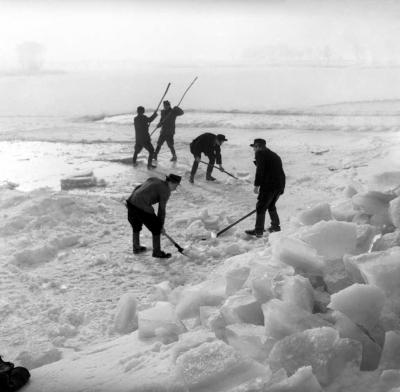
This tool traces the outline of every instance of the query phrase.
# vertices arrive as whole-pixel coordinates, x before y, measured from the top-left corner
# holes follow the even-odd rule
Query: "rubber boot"
[[[138,164],[137,161],[137,157],[138,155],[136,151],[133,156],[133,165],[135,168]]]
[[[153,157],[153,153],[149,153],[148,161],[147,164],[147,168],[150,170],[156,168],[156,166],[152,164]]]
[[[140,245],[140,233],[138,232],[133,232],[133,252],[134,254],[138,254],[143,252],[146,251],[147,248],[145,247]]]
[[[171,254],[170,253],[166,253],[161,250],[161,239],[160,235],[154,235],[153,233],[153,252],[152,256],[156,258],[170,258],[171,256]]]
[[[206,180],[209,181],[215,181],[216,179],[212,176],[211,175],[211,174],[213,170],[213,165],[210,165],[210,163],[207,167],[206,176]]]
[[[173,162],[177,161],[177,158],[176,153],[174,147],[170,147],[170,148],[172,155],[172,159],[171,157],[170,161]]]
[[[161,146],[159,145],[158,144],[152,158],[153,160],[157,161],[158,157],[158,153],[160,152]]]

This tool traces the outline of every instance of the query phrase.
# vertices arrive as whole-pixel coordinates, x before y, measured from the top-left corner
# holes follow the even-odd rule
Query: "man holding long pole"
[[[211,175],[214,167],[215,161],[219,166],[221,171],[225,171],[222,166],[221,147],[224,141],[228,141],[227,140],[224,135],[220,134],[216,135],[212,133],[204,133],[193,140],[190,146],[190,150],[194,157],[194,161],[192,166],[190,178],[189,182],[194,183],[194,177],[198,168],[199,163],[201,160],[201,154],[204,153],[208,157],[209,161],[207,168],[206,175],[206,181],[215,181],[215,178]]]
[[[281,230],[279,217],[276,208],[276,203],[280,195],[284,193],[285,185],[285,174],[283,170],[281,158],[277,154],[266,147],[266,141],[263,139],[255,139],[252,145],[255,154],[255,158],[256,172],[254,184],[254,193],[258,195],[256,207],[256,220],[254,229],[244,231],[249,235],[253,235],[259,238],[263,236],[266,211],[268,211],[271,221],[271,225],[267,232],[275,232]]]
[[[156,127],[161,127],[160,135],[158,140],[157,145],[154,156],[154,160],[157,160],[159,151],[164,143],[166,141],[172,155],[171,161],[173,162],[177,160],[177,158],[174,146],[175,122],[177,117],[183,115],[184,111],[176,105],[173,109],[169,101],[165,100],[163,103],[164,108],[161,112],[161,118],[159,123]]]

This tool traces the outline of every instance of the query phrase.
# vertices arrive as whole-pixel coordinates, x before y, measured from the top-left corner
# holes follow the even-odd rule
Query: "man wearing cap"
[[[271,221],[271,225],[267,232],[281,231],[279,217],[276,208],[276,203],[281,194],[283,194],[285,186],[285,174],[283,170],[281,158],[277,154],[266,147],[266,141],[263,139],[255,139],[253,144],[249,145],[254,148],[255,158],[256,172],[254,184],[254,193],[258,194],[256,209],[256,220],[254,229],[244,231],[248,234],[258,237],[263,237],[266,211],[268,211]]]
[[[160,236],[164,231],[164,225],[166,213],[166,205],[172,191],[175,191],[181,180],[180,176],[173,174],[169,174],[164,181],[155,177],[148,178],[143,184],[136,187],[130,196],[126,201],[126,205],[128,209],[128,220],[132,227],[133,233],[133,253],[138,254],[146,251],[146,247],[140,245],[140,233],[143,224],[152,232],[153,240],[153,251],[152,256],[158,258],[167,258],[171,257],[171,253],[166,253],[161,250],[161,243]],[[158,203],[158,214],[156,215],[152,205]]]
[[[206,181],[215,181],[215,178],[211,176],[214,166],[215,161],[219,166],[221,170],[224,170],[222,166],[221,150],[220,146],[227,140],[224,135],[220,134],[216,135],[212,133],[204,133],[192,141],[190,145],[190,150],[194,157],[194,161],[192,166],[190,178],[189,182],[194,183],[194,177],[201,159],[201,154],[204,153],[208,157],[209,161],[207,168],[206,175]]]
[[[160,121],[156,128],[161,127],[160,135],[158,140],[157,145],[154,156],[154,159],[157,160],[159,152],[164,142],[166,142],[172,154],[171,161],[176,161],[177,159],[176,153],[174,147],[174,143],[175,125],[176,117],[183,115],[184,111],[177,106],[171,108],[170,102],[166,100],[162,103],[164,108],[161,112],[161,116]]]
[[[136,166],[137,164],[137,156],[144,147],[149,153],[147,166],[150,170],[156,167],[152,165],[153,154],[154,156],[154,150],[149,133],[149,125],[157,116],[157,112],[154,112],[149,118],[144,114],[145,110],[143,106],[137,106],[137,115],[134,119],[135,135],[135,147],[133,159],[133,165]]]

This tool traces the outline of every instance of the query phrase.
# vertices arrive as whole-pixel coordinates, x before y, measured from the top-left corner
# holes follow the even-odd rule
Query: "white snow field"
[[[111,118],[87,124],[92,131],[98,125],[100,134],[93,141],[67,143],[62,133],[51,135],[45,128],[21,131],[24,138],[11,141],[6,133],[0,146],[4,158],[12,168],[0,189],[0,355],[30,369],[32,377],[24,392],[174,392],[318,392],[396,392],[400,388],[400,125],[391,117],[389,125],[359,126],[337,123],[333,129],[321,122],[319,127],[236,128],[196,127],[179,124],[176,132],[178,164],[169,163],[169,152],[164,145],[157,169],[149,173],[143,164],[134,169],[128,164],[132,143],[121,141],[120,134],[108,132],[116,123]],[[131,253],[131,229],[127,221],[124,201],[134,187],[150,174],[161,178],[171,172],[184,176],[181,186],[172,195],[167,207],[166,232],[186,250],[182,256],[165,237],[161,245],[174,256],[166,261],[151,258],[151,250],[139,256]],[[255,137],[266,137],[269,147],[282,157],[288,185],[277,205],[283,231],[259,239],[246,237],[243,230],[254,227],[254,214],[216,239],[211,235],[254,209],[256,200],[252,184],[254,174],[253,153],[249,145]],[[216,183],[205,182],[205,167],[200,167],[193,186],[187,181],[192,160],[187,145],[196,135],[206,131],[226,134],[228,141],[222,147],[224,169],[238,176],[238,181],[215,170]],[[86,171],[104,180],[100,186],[60,190],[60,180]],[[151,234],[143,228],[142,243],[151,247]],[[351,105],[333,106],[332,111],[351,112]],[[194,114],[188,113],[185,124],[195,121]],[[247,121],[240,113],[231,116]],[[384,105],[380,103],[375,108],[375,113]],[[363,123],[361,114],[355,124]],[[139,159],[145,163],[146,152]]]

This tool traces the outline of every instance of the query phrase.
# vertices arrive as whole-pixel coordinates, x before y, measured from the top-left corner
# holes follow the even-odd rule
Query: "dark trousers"
[[[209,162],[207,167],[206,176],[207,178],[210,177],[213,170],[215,161],[215,157],[213,156],[208,156]],[[201,159],[201,153],[200,155],[196,155],[192,153],[194,157],[194,160],[191,171],[191,178],[195,178],[194,177],[197,171],[199,164],[200,163],[196,161],[196,158]]]
[[[280,227],[280,222],[279,217],[276,208],[276,203],[280,196],[281,192],[276,190],[268,191],[260,190],[256,207],[256,217],[255,230],[262,233],[264,229],[266,212],[268,210],[271,222],[271,227]]]
[[[135,147],[133,158],[133,162],[135,165],[137,158],[138,154],[140,153],[143,148],[145,148],[149,153],[148,161],[148,165],[151,165],[154,153],[154,148],[150,140],[149,140],[145,142],[136,142]]]
[[[128,220],[132,227],[133,231],[139,233],[142,229],[142,227],[144,224],[153,235],[160,235],[162,228],[162,223],[157,215],[146,212],[127,202],[126,206],[128,210]]]
[[[174,134],[166,133],[161,131],[159,138],[157,142],[157,146],[155,152],[156,157],[165,141],[166,142],[173,156],[175,156],[176,155],[174,147]]]

